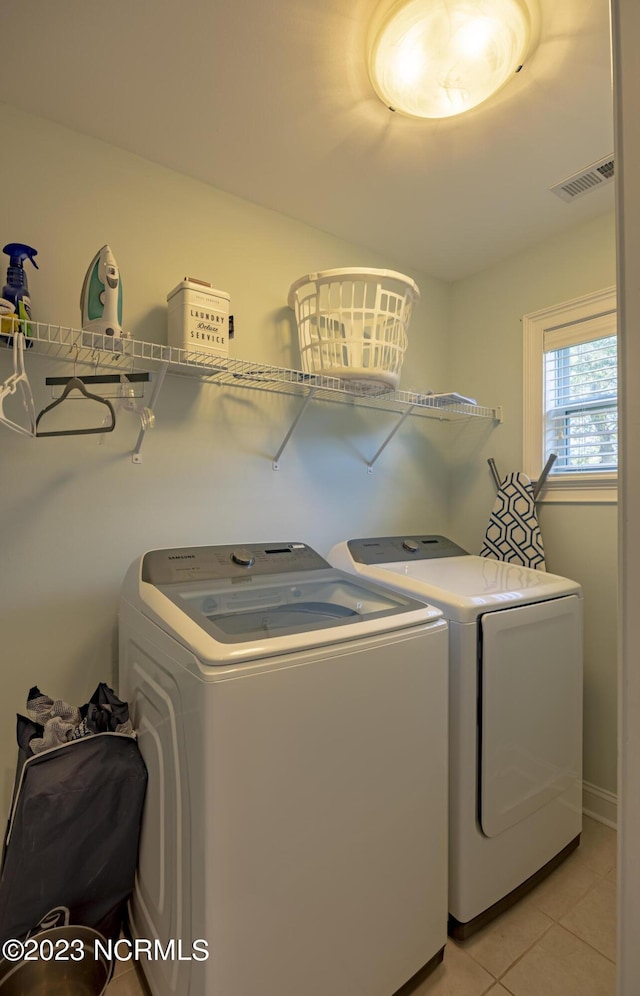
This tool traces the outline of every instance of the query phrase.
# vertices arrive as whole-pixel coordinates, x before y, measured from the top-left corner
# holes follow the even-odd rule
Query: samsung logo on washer
[[[191,554],[186,554],[182,555],[168,555],[168,559],[172,560],[181,559],[196,559],[196,556]]]

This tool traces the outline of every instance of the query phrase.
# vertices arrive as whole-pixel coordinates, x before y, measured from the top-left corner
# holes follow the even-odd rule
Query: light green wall
[[[446,527],[446,426],[410,418],[368,475],[366,465],[396,421],[396,417],[360,408],[314,403],[306,413],[274,473],[271,462],[301,402],[279,395],[217,388],[190,378],[167,377],[157,408],[157,427],[145,439],[140,467],[130,462],[138,426],[134,415],[123,413],[114,432],[100,446],[95,436],[29,440],[0,426],[0,626],[3,676],[0,703],[0,807],[7,804],[15,762],[14,714],[23,708],[30,684],[74,702],[85,702],[99,679],[114,680],[118,591],[127,566],[145,549],[186,544],[305,540],[325,555],[333,543],[348,536]],[[108,241],[121,268],[124,291],[124,325],[138,338],[162,342],[166,335],[166,293],[187,274],[207,280],[230,293],[236,324],[235,357],[286,366],[299,366],[296,338],[286,301],[290,284],[307,271],[353,265],[403,269],[387,256],[350,244],[51,123],[0,106],[0,124],[13,152],[0,162],[0,242],[24,241],[38,248],[40,269],[28,272],[35,318],[78,327],[78,302],[84,273],[94,253]],[[405,385],[444,390],[448,286],[413,271],[423,297],[413,316]],[[26,357],[38,408],[48,403],[44,376],[72,372],[72,363],[44,359],[31,350]],[[0,379],[7,373],[10,355],[0,356]]]
[[[85,701],[99,679],[115,680],[117,600],[121,578],[132,559],[147,548],[195,543],[304,539],[323,553],[344,536],[422,531],[443,532],[475,552],[479,547],[494,494],[485,459],[492,454],[503,471],[520,464],[522,430],[520,317],[525,313],[614,283],[613,220],[604,217],[468,280],[449,286],[389,259],[223,193],[94,140],[0,105],[0,122],[19,154],[19,163],[5,155],[0,166],[0,233],[4,241],[23,240],[38,247],[41,270],[28,275],[37,318],[78,327],[81,280],[94,252],[107,241],[113,248],[123,276],[126,327],[139,339],[163,342],[166,334],[166,293],[186,274],[207,279],[230,293],[238,332],[231,355],[286,366],[299,364],[295,333],[285,299],[292,280],[313,269],[357,265],[402,269],[417,279],[423,297],[413,316],[402,387],[459,391],[505,408],[505,423],[497,429],[486,421],[450,426],[409,418],[368,476],[365,466],[396,419],[363,409],[314,404],[302,420],[275,473],[270,463],[300,403],[284,396],[221,389],[184,378],[168,377],[157,408],[158,426],[145,440],[140,467],[130,462],[137,431],[135,416],[125,414],[102,446],[92,437],[30,441],[0,427],[0,550],[0,631],[3,648],[2,704],[0,710],[0,807],[8,802],[15,759],[13,721],[32,683],[72,701]],[[544,508],[542,518],[550,569],[579,579],[585,587],[587,614],[586,779],[615,791],[615,511],[613,507]],[[27,361],[38,407],[48,403],[44,376],[71,372],[72,365],[28,354]],[[0,378],[7,372],[9,356],[0,356]]]
[[[502,474],[522,468],[522,315],[616,284],[614,215],[603,215],[453,286],[450,333],[451,379],[457,390],[490,404],[503,405],[505,422],[492,432],[479,429],[466,433],[456,427],[456,445],[452,447],[451,508],[450,530],[454,539],[474,553],[479,551],[496,490],[485,460],[493,455]],[[585,601],[585,781],[616,793],[616,656],[617,506],[541,504],[540,517],[549,570],[575,579],[583,585]]]

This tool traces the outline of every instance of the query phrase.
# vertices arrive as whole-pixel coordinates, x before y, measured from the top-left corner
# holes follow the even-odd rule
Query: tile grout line
[[[500,976],[496,978],[496,982],[501,985],[513,996],[512,992],[503,981],[505,977],[544,937],[555,925],[569,933],[579,941],[587,946],[598,955],[604,959],[615,967],[616,963],[590,944],[582,937],[576,934],[567,927],[558,921],[552,920],[551,924],[545,930],[533,943],[530,947],[514,960],[511,964]]]
[[[615,959],[611,959],[600,950],[596,948],[582,936],[578,934],[567,925],[560,923],[556,924],[561,927],[584,944],[589,947],[601,957],[608,961],[615,966],[616,964]]]
[[[483,992],[477,995],[479,996],[486,996],[497,983],[497,981],[494,976],[492,978],[488,988],[487,989],[482,991]],[[492,973],[487,973],[490,974]]]
[[[606,876],[602,876],[593,870],[587,867],[587,870],[599,880],[587,886],[585,891],[578,896],[568,909],[562,913],[562,917],[567,916],[577,905],[583,901],[590,891],[600,884],[600,881],[606,881]],[[531,899],[532,905],[540,912],[544,914],[554,922],[558,923],[562,922],[546,910],[536,904],[535,900],[532,895]]]
[[[497,976],[478,960],[470,950],[466,950],[460,943],[456,944],[459,948],[463,952],[485,971],[489,973],[494,979],[494,983],[499,981],[524,955],[528,953],[535,944],[550,930],[552,926],[560,923],[547,913],[534,905],[534,910],[547,918],[550,922],[544,929],[525,950],[524,952],[517,956],[501,974]],[[500,915],[505,915],[511,910],[509,910]],[[522,902],[528,897],[524,897],[520,902]],[[510,909],[515,909],[515,906]]]
[[[559,920],[557,924],[567,931],[602,957],[616,966],[616,960],[610,958],[574,930],[568,925]],[[581,902],[593,891],[601,885],[600,881],[590,889],[580,901]],[[616,931],[617,929],[617,916],[616,919]],[[601,881],[607,881],[606,878]],[[566,917],[569,914],[565,914]]]
[[[549,918],[551,922],[549,924],[535,940],[518,956],[514,960],[499,976],[495,977],[497,982],[504,986],[503,980],[507,973],[524,958],[543,938],[554,926],[558,925],[556,921],[551,918]]]
[[[497,976],[492,972],[468,950],[461,943],[456,946],[494,979],[493,986],[497,983],[503,984],[501,980],[505,977],[507,973],[535,947],[552,927],[556,925],[567,931],[602,957],[615,965],[615,961],[613,961],[562,922],[562,918],[567,916],[594,890],[604,882],[608,881],[608,877],[614,865],[602,872],[590,866],[587,861],[585,867],[595,879],[577,899],[557,918],[537,905],[532,895],[528,897],[532,907],[539,913],[545,916],[550,922],[542,932],[502,973]]]
[[[562,922],[562,918],[567,916],[593,891],[607,881],[612,868],[609,868],[603,872],[598,871],[587,864],[587,868],[596,879],[576,900],[567,910],[562,913],[562,917],[557,919],[545,910],[538,907],[531,896],[531,905],[536,911],[547,917],[550,922],[542,932],[503,972],[496,976],[484,965],[474,957],[472,952],[461,948],[472,960],[495,978],[492,985],[499,984],[509,992],[503,981],[505,977],[544,937],[554,926],[558,926],[569,933],[582,943],[586,944],[591,950],[615,966],[615,961],[609,958],[586,940]]]
[[[558,919],[557,924],[567,931],[602,957],[616,966],[616,960],[610,958],[574,930],[567,924]],[[600,877],[600,880],[591,886],[588,890],[574,906],[563,915],[563,919],[576,909],[578,905],[584,901],[590,894],[602,885],[602,883],[608,881],[607,876],[611,869],[605,875]],[[609,883],[615,889],[616,887],[614,883]],[[617,915],[616,918],[616,931],[617,929]]]
[[[504,988],[506,992],[510,994],[510,996],[515,996],[515,995],[512,990],[508,989],[508,987],[502,982],[498,983]]]

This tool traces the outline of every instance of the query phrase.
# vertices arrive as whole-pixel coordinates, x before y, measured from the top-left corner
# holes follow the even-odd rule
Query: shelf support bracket
[[[279,460],[299,422],[313,398],[317,390],[317,387],[312,387],[309,392],[293,421],[280,446],[273,460],[272,468],[275,472],[280,469],[279,464]]]
[[[411,404],[407,409],[383,442],[375,454],[369,462],[367,466],[367,472],[371,475],[373,471],[373,465],[377,460],[391,440],[401,427],[416,405]]]
[[[169,365],[169,362],[163,362],[160,366],[156,374],[148,406],[149,412],[153,414]],[[143,461],[140,455],[140,451],[147,429],[144,425],[140,430],[136,444],[132,454],[132,463],[139,464]]]

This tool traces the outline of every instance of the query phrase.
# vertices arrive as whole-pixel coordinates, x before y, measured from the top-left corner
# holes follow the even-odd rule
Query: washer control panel
[[[304,543],[290,542],[286,543],[230,545],[181,548],[152,551],[144,555],[142,566],[142,580],[155,586],[187,581],[231,579],[250,575],[265,575],[312,570],[327,569],[331,566],[318,554]]]
[[[391,563],[414,560],[426,560],[468,555],[468,552],[447,538],[440,535],[415,535],[405,536],[369,538],[349,540],[347,544],[351,556],[355,562],[368,565]]]

